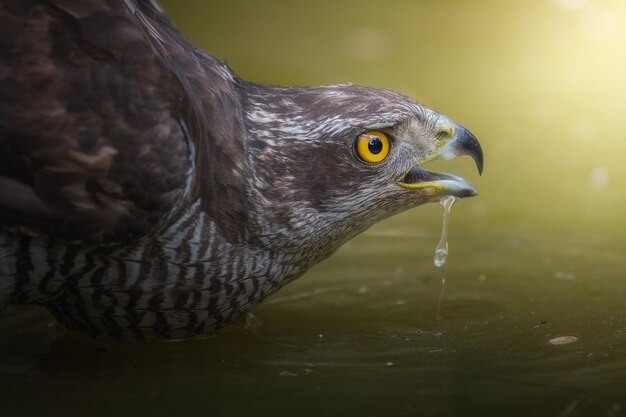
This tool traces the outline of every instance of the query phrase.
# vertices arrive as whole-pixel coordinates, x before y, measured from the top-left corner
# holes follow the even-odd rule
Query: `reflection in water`
[[[439,300],[441,270],[430,265],[432,242],[438,231],[432,227],[429,239],[367,234],[257,310],[245,328],[241,323],[205,340],[172,343],[144,343],[98,340],[50,326],[47,313],[26,307],[2,317],[0,347],[0,384],[4,403],[17,414],[39,414],[55,408],[67,415],[109,415],[122,408],[138,414],[175,412],[181,408],[192,414],[212,410],[216,415],[237,416],[254,410],[260,414],[289,415],[295,411],[306,416],[355,412],[365,415],[403,415],[407,408],[419,415],[439,415],[445,410],[458,409],[460,415],[495,415],[528,416],[528,405],[545,412],[536,414],[555,416],[576,400],[578,412],[602,414],[622,405],[622,388],[626,382],[625,318],[621,310],[624,294],[621,259],[601,251],[612,243],[571,233],[547,235],[538,230],[478,231],[456,223],[465,239],[455,239],[455,258],[446,265],[447,289],[444,315],[435,321]],[[407,214],[380,228],[406,227],[414,216]],[[577,343],[552,345],[549,340],[568,335],[579,337]],[[401,252],[393,261],[380,256],[380,246]]]

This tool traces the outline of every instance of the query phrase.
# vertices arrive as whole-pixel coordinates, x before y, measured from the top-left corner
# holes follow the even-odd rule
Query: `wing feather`
[[[189,98],[179,80],[151,43],[149,37],[124,3],[89,0],[37,1],[5,0],[0,3],[0,157],[0,226],[36,233],[50,234],[67,239],[116,240],[137,237],[153,228],[174,208],[183,195],[190,171],[190,140],[181,126],[190,112],[184,108]]]

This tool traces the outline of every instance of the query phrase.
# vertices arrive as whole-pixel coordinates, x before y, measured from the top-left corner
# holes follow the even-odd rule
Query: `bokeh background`
[[[613,227],[622,215],[617,208],[626,173],[621,167],[626,144],[623,123],[626,105],[626,4],[618,0],[540,0],[521,2],[489,0],[470,1],[450,0],[306,2],[298,1],[236,1],[164,2],[166,9],[183,30],[203,48],[228,63],[245,79],[268,83],[313,85],[350,82],[399,90],[467,125],[483,142],[488,163],[484,178],[477,182],[483,194],[463,211],[490,216],[490,221],[560,223],[566,218],[572,226]]]
[[[458,202],[452,210],[448,264],[438,270],[431,260],[441,229],[442,209],[436,205],[418,208],[382,222],[344,246],[338,253],[271,298],[243,323],[207,340],[164,344],[120,343],[94,340],[58,328],[47,313],[29,307],[0,316],[0,404],[11,415],[105,415],[134,413],[138,415],[285,416],[357,415],[374,416],[617,416],[626,414],[626,266],[623,212],[626,207],[626,128],[626,3],[619,0],[455,0],[319,1],[167,0],[162,3],[179,28],[201,47],[226,62],[244,79],[267,83],[309,85],[351,82],[396,90],[408,94],[473,130],[485,152],[485,174],[478,178],[470,158],[431,163],[429,167],[463,175],[478,186],[480,196]],[[549,342],[558,336],[576,336],[574,344],[554,345]]]

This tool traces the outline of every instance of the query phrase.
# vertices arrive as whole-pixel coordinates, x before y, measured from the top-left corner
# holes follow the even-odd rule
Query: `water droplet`
[[[444,214],[442,232],[441,237],[438,243],[435,252],[434,261],[435,267],[442,267],[445,263],[447,258],[448,252],[448,243],[447,239],[449,220],[450,213],[452,205],[456,202],[457,198],[453,196],[444,196],[440,201],[440,203],[444,209]]]

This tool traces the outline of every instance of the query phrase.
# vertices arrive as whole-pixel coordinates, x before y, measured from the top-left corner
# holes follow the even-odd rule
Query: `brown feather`
[[[122,2],[53,0],[47,1],[4,1],[0,6],[0,158],[0,179],[19,183],[33,197],[15,200],[15,187],[0,188],[0,222],[7,227],[25,229],[69,239],[117,240],[137,237],[148,232],[173,210],[182,197],[190,165],[190,152],[183,126],[188,125],[190,134],[196,141],[198,174],[207,176],[195,182],[194,191],[203,195],[206,207],[219,215],[244,212],[243,202],[238,210],[227,209],[224,201],[243,192],[242,163],[245,159],[243,153],[241,116],[227,110],[239,107],[232,82],[221,73],[223,64],[198,52],[184,39],[150,2],[140,2],[133,14]],[[36,214],[43,211],[56,214],[56,222],[45,222]],[[241,234],[225,220],[223,228],[235,238]],[[29,205],[41,206],[46,210],[31,210]],[[224,175],[222,167],[235,166]],[[160,25],[149,26],[156,19]]]

